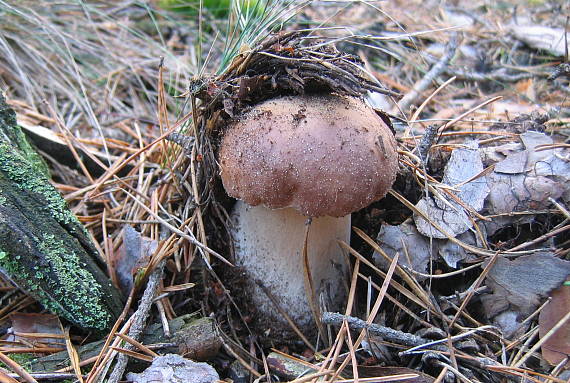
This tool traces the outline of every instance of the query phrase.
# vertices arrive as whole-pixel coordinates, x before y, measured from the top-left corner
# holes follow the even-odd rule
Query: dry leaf
[[[551,204],[549,198],[556,199],[562,198],[567,203],[570,199],[570,151],[563,148],[540,150],[545,145],[553,145],[552,138],[543,133],[535,131],[528,131],[520,135],[522,146],[497,147],[492,149],[496,151],[493,155],[490,150],[485,149],[485,159],[490,160],[497,158],[506,153],[506,157],[495,164],[494,171],[487,178],[491,191],[486,206],[489,214],[508,214],[515,211],[538,210],[548,208]],[[495,231],[507,225],[529,223],[535,218],[531,215],[515,217],[503,216],[486,223],[488,234],[492,235]]]
[[[443,183],[455,188],[457,197],[477,212],[483,208],[485,199],[490,192],[485,176],[472,179],[483,171],[483,165],[477,142],[471,142],[462,147],[458,148],[453,151],[444,171]],[[469,230],[473,225],[463,207],[449,198],[446,203],[435,197],[422,198],[415,207],[423,212],[452,236],[456,236]],[[419,232],[426,236],[441,239],[448,237],[436,229],[420,215],[414,215],[414,220]]]
[[[570,262],[554,257],[552,253],[542,252],[519,257],[514,260],[510,260],[500,255],[486,278],[486,285],[491,288],[493,293],[482,297],[483,307],[487,318],[494,318],[504,312],[512,311],[518,323],[536,309],[542,300],[546,298],[551,291],[561,285],[570,274]],[[513,333],[513,325],[509,323],[509,332]],[[501,327],[506,333],[507,328]],[[502,326],[496,321],[497,325]]]
[[[134,276],[138,270],[147,266],[151,256],[156,250],[158,245],[157,241],[141,236],[140,233],[130,226],[126,225],[123,230],[123,242],[116,254],[115,263],[115,268],[121,290],[127,297],[134,284]]]
[[[415,227],[411,222],[407,221],[397,226],[385,225],[381,227],[376,240],[381,244],[382,249],[392,258],[399,253],[398,264],[422,273],[426,272],[428,263],[432,254],[436,254],[437,250],[435,241],[433,241],[433,247],[430,249],[429,239],[419,233]],[[373,256],[374,262],[381,268],[388,269],[389,263],[383,256],[375,252]]]
[[[515,88],[518,94],[520,94],[525,95],[527,99],[534,102],[536,99],[536,93],[533,79],[529,77],[529,79],[522,80],[516,83]]]
[[[570,286],[563,285],[552,292],[551,296],[552,300],[541,310],[539,317],[539,333],[541,338],[549,332],[558,322],[563,317],[570,311]],[[566,322],[560,329],[542,344],[542,355],[551,365],[556,365],[566,358],[570,356],[570,322]]]
[[[551,204],[548,198],[558,199],[562,194],[563,190],[562,184],[549,178],[542,176],[528,176],[524,174],[519,174],[509,175],[494,172],[488,176],[489,183],[492,187],[489,195],[488,212],[491,214],[506,214],[517,211],[534,210],[547,208]]]
[[[430,217],[430,221],[428,221],[418,214],[414,214],[414,218],[418,231],[422,234],[427,237],[443,239],[448,236],[432,226],[430,222],[431,221],[437,223],[445,232],[454,237],[470,229],[473,226],[467,214],[461,206],[455,203],[449,202],[453,207],[443,204],[435,197],[423,197],[416,205],[417,210],[423,212],[424,216]]]
[[[438,254],[443,258],[447,265],[453,268],[458,268],[458,263],[467,259],[468,260],[475,258],[474,254],[468,252],[462,247],[451,241],[441,241],[440,239],[438,246]],[[471,231],[468,231],[456,237],[457,239],[464,243],[475,246],[481,247],[482,245]],[[480,230],[485,231],[484,226],[480,226]]]
[[[55,315],[51,314],[25,313],[12,313],[10,317],[12,325],[8,332],[8,336],[6,340],[15,342],[23,340],[27,343],[36,344],[42,344],[59,347],[65,344],[60,326],[59,318]],[[34,334],[40,334],[45,336],[34,336]],[[23,334],[30,334],[31,336],[26,336]],[[51,338],[48,334],[54,335]]]

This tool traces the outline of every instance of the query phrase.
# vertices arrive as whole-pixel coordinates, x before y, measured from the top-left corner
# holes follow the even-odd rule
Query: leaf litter
[[[560,60],[547,55],[565,22],[565,10],[543,4],[518,7],[517,17],[529,16],[526,31],[547,26],[550,46],[543,46],[510,27],[511,11],[493,5],[461,1],[455,5],[413,4],[413,11],[397,3],[331,5],[317,2],[298,11],[289,24],[299,28],[323,19],[322,25],[344,28],[316,28],[264,46],[238,46],[238,60],[226,60],[227,78],[198,77],[199,71],[188,58],[195,45],[196,21],[180,21],[158,9],[158,22],[168,26],[158,34],[146,24],[148,9],[128,0],[121,8],[102,4],[96,11],[59,5],[59,22],[49,27],[72,47],[65,55],[54,55],[50,49],[63,46],[11,29],[0,77],[21,120],[60,132],[58,117],[73,134],[68,146],[104,157],[103,175],[82,174],[76,160],[66,160],[64,169],[44,145],[59,188],[95,238],[109,263],[116,249],[126,245],[122,230],[125,224],[156,245],[143,280],[164,260],[166,277],[156,287],[152,322],[168,329],[167,320],[194,309],[215,319],[225,349],[212,363],[221,371],[244,369],[251,378],[270,380],[263,355],[267,343],[277,346],[292,363],[331,379],[367,377],[366,363],[376,368],[379,360],[353,347],[356,334],[341,322],[333,323],[316,353],[294,339],[276,339],[254,327],[254,309],[232,299],[231,289],[239,285],[239,275],[224,272],[217,254],[231,259],[225,211],[231,205],[216,188],[215,141],[208,136],[241,110],[267,96],[265,92],[299,92],[308,83],[360,94],[389,89],[388,95],[416,93],[405,110],[390,108],[401,151],[401,176],[387,202],[379,202],[353,217],[354,225],[365,230],[346,247],[355,269],[350,281],[348,314],[369,321],[367,341],[387,351],[391,367],[408,366],[433,376],[426,381],[517,381],[519,375],[561,381],[560,369],[543,366],[529,347],[536,343],[537,315],[548,295],[568,277],[568,135],[567,78],[562,74],[548,81]],[[106,371],[118,353],[127,353],[117,333],[127,331],[118,324],[94,366],[98,374]],[[87,12],[92,18],[84,23],[101,35],[100,45],[89,37],[88,56],[81,56],[81,35],[66,30]],[[17,303],[21,293],[6,282],[5,310],[39,310],[32,302]],[[199,127],[180,157],[178,147],[162,139],[169,131],[190,132]],[[370,335],[372,324],[401,331],[406,340],[396,344]],[[368,79],[367,87],[354,86],[361,82],[335,82],[334,74],[358,66],[364,70],[351,73]],[[461,31],[454,56],[436,71],[431,71],[449,51],[449,27]],[[59,67],[85,67],[86,77],[45,70],[50,57],[56,57]],[[427,145],[427,158],[418,158],[417,144],[431,124],[436,126],[436,138]],[[200,37],[212,45],[211,68],[222,43],[207,31]],[[40,53],[33,61],[13,48],[30,46],[35,40]],[[43,19],[31,15],[23,20],[31,32],[38,29]],[[413,90],[429,71],[434,76],[423,89]],[[406,343],[418,336],[438,343],[431,345]],[[166,67],[159,67],[160,52],[167,52]],[[139,320],[139,315],[127,310],[125,320]],[[215,30],[219,24],[205,12],[205,17]],[[273,79],[267,63],[280,68]],[[122,32],[115,44],[109,29]],[[382,105],[389,107],[395,103],[383,95]],[[35,67],[44,75],[29,78]],[[129,359],[145,358],[129,350]],[[414,372],[407,368],[393,373],[403,375]],[[551,326],[540,322],[541,334]],[[149,357],[142,344],[137,351]],[[188,98],[170,97],[186,92]],[[379,239],[372,245],[365,236]]]
[[[121,246],[118,250],[115,257],[115,269],[119,285],[126,297],[130,292],[134,285],[136,275],[142,271],[147,267],[151,257],[158,247],[158,242],[149,238],[142,237],[139,232],[135,230],[132,226],[125,225],[123,232],[123,240]]]
[[[553,253],[539,252],[533,254],[525,255],[512,260],[505,257],[499,257],[487,275],[486,284],[493,292],[482,298],[483,308],[488,318],[493,318],[505,312],[510,312],[516,315],[516,320],[518,325],[536,310],[543,301],[548,297],[549,293],[560,287],[570,274],[570,262],[554,257]],[[505,331],[505,337],[512,337],[513,333]],[[516,328],[517,331],[526,332],[527,328]],[[499,327],[505,329],[504,325],[499,324]]]
[[[482,210],[484,201],[490,191],[486,177],[481,175],[483,168],[477,142],[466,142],[463,147],[454,149],[445,167],[442,183],[439,187],[447,186],[452,189],[451,193],[465,203],[461,205],[450,198],[445,199],[425,197],[418,202],[416,208],[435,221],[450,234],[454,236],[461,234],[472,228],[472,224],[465,209],[469,207],[475,212]],[[415,215],[414,220],[419,232],[425,236],[442,239],[447,237],[444,233],[434,230],[432,225],[421,216]]]

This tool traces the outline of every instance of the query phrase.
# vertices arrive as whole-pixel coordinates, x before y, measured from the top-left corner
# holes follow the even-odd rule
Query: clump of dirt
[[[369,91],[398,97],[399,94],[384,87],[370,77],[361,69],[362,63],[358,57],[338,51],[333,45],[314,42],[310,45],[305,44],[304,35],[299,32],[289,32],[274,35],[256,49],[243,53],[236,57],[228,69],[218,77],[197,80],[190,87],[192,96],[201,101],[201,107],[198,112],[201,120],[208,125],[208,133],[214,133],[226,124],[228,120],[242,114],[250,106],[275,97],[311,93],[335,94],[362,97]]]

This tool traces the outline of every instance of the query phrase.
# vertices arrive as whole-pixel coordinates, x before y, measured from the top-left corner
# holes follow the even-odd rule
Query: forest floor
[[[63,325],[8,280],[0,280],[0,355],[9,357],[0,368],[0,382],[78,379],[87,382],[131,380],[149,383],[149,375],[123,375],[148,367],[158,354],[169,352],[208,362],[216,371],[153,365],[163,378],[173,368],[187,380],[250,382],[292,381],[517,382],[570,382],[570,285],[570,146],[570,67],[568,41],[570,6],[568,2],[531,0],[522,1],[269,1],[270,9],[252,11],[243,20],[206,6],[202,11],[168,8],[168,1],[21,1],[0,1],[0,85],[21,126],[49,166],[53,182],[95,241],[111,280],[129,299],[122,317],[103,339],[61,319]],[[341,93],[357,92],[392,123],[399,149],[399,174],[387,197],[354,214],[351,243],[342,245],[353,270],[347,284],[347,315],[323,312],[321,324],[305,334],[297,328],[287,338],[263,329],[249,300],[240,298],[241,273],[236,271],[228,217],[234,202],[221,188],[216,153],[222,123],[268,95],[242,96],[236,84],[280,67],[287,75],[276,81],[277,95],[299,76]],[[341,57],[361,68],[356,82],[343,86],[347,71],[327,57]],[[271,76],[247,85],[262,94]],[[294,37],[284,42],[271,33]],[[308,75],[311,65],[318,67],[317,74]]]

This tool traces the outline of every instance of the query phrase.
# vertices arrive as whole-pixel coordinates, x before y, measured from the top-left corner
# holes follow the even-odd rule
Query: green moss
[[[24,133],[18,125],[13,129],[15,129],[14,135],[16,138],[16,144],[21,154],[31,165],[36,173],[40,174],[47,178],[51,177],[50,176],[49,170],[46,164],[42,158],[27,140]]]
[[[29,372],[31,371],[31,362],[36,358],[34,354],[28,353],[11,353],[13,354],[9,354],[9,358],[20,365],[25,370]],[[10,369],[9,367],[4,364],[5,363],[0,362],[0,367]]]
[[[4,173],[6,177],[18,186],[22,190],[29,191],[38,194],[41,198],[45,200],[44,210],[48,212],[59,222],[65,225],[72,223],[78,223],[77,219],[67,207],[65,200],[61,197],[57,191],[49,182],[43,173],[39,173],[34,165],[23,158],[13,147],[6,143],[0,143],[0,171]]]
[[[5,102],[3,95],[0,93],[0,125],[4,127],[0,131],[0,142],[8,143],[18,150],[18,151],[35,170],[47,178],[49,178],[49,172],[45,163],[41,157],[34,149],[27,140],[21,128],[17,125],[16,114]]]
[[[20,266],[21,265],[10,258],[6,252],[2,251],[4,256],[0,258],[0,267],[10,276],[16,276],[20,277],[20,274],[25,280],[29,277],[28,273]]]

